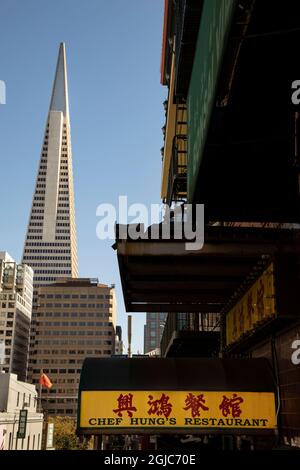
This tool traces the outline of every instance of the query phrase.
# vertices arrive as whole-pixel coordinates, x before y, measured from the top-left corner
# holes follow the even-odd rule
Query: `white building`
[[[0,449],[5,450],[40,450],[42,442],[43,414],[37,412],[37,404],[38,396],[34,385],[19,381],[15,374],[5,373],[0,373]],[[25,437],[21,438],[17,436],[19,428],[19,420],[20,410],[27,410],[27,417],[26,428],[24,432]]]
[[[32,311],[33,281],[33,269],[25,264],[19,264],[15,262],[7,252],[0,252],[0,371],[17,374],[19,380],[26,380],[26,376],[28,357],[30,324]]]
[[[153,357],[159,357],[161,356],[161,352],[160,348],[156,348],[146,353],[146,356]]]
[[[59,51],[54,82],[48,116],[46,124],[35,188],[29,220],[22,261],[34,268],[34,291],[39,287],[54,282],[59,278],[72,277],[78,277],[77,253],[73,179],[71,137],[69,110],[66,58],[65,44],[61,42]],[[37,297],[34,292],[34,303]]]

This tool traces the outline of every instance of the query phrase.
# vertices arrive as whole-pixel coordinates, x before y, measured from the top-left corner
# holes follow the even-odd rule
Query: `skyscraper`
[[[160,348],[160,343],[167,315],[167,313],[162,313],[146,312],[146,323],[144,326],[144,354],[149,353],[149,352]]]
[[[74,202],[71,141],[69,111],[67,77],[65,45],[61,42],[60,47],[51,99],[42,148],[38,172],[25,243],[22,262],[31,266],[34,271],[34,295],[39,286],[55,282],[58,277],[78,277],[75,213]]]

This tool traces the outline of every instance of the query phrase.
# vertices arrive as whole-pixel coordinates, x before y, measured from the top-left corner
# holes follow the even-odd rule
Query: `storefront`
[[[139,434],[158,435],[176,435],[239,436],[259,436],[263,439],[275,441],[277,425],[277,400],[275,383],[270,365],[266,359],[242,360],[238,359],[176,358],[134,358],[130,359],[120,358],[109,358],[105,359],[86,359],[83,365],[79,389],[77,431],[79,435]]]

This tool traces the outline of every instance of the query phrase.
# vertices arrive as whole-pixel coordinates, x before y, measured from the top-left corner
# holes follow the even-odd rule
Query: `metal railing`
[[[172,152],[170,164],[167,198],[167,203],[171,206],[172,201],[176,201],[185,200],[187,193],[187,135],[175,135],[173,141],[172,148]]]

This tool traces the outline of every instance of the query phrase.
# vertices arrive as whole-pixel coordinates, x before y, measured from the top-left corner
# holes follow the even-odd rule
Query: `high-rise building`
[[[114,352],[115,348],[116,310],[115,291],[114,286],[99,284],[97,279],[76,278],[76,279],[65,278],[47,286],[39,286],[38,291],[38,298],[36,310],[35,338],[32,342],[32,351],[28,371],[29,380],[33,383],[38,385],[41,368],[48,375],[53,385],[50,390],[42,389],[42,408],[50,414],[75,416],[77,408],[77,393],[82,363],[86,357],[110,357]]]
[[[33,269],[25,264],[19,264],[14,261],[7,252],[0,252],[0,372],[12,373],[17,374],[19,380],[26,381],[27,364],[29,345],[29,335],[32,310],[33,280]]]
[[[116,326],[115,345],[115,354],[120,355],[124,354],[123,353],[123,348],[122,331],[122,327],[119,325]]]
[[[144,355],[156,349],[160,348],[160,343],[165,323],[167,315],[166,313],[160,313],[148,312],[146,315],[146,323],[144,326]]]
[[[23,262],[30,265],[34,270],[34,291],[40,286],[54,282],[58,277],[78,277],[75,215],[72,166],[72,157],[68,94],[66,60],[65,45],[61,42],[58,58],[53,88],[42,147],[38,172],[32,204],[23,255]]]

